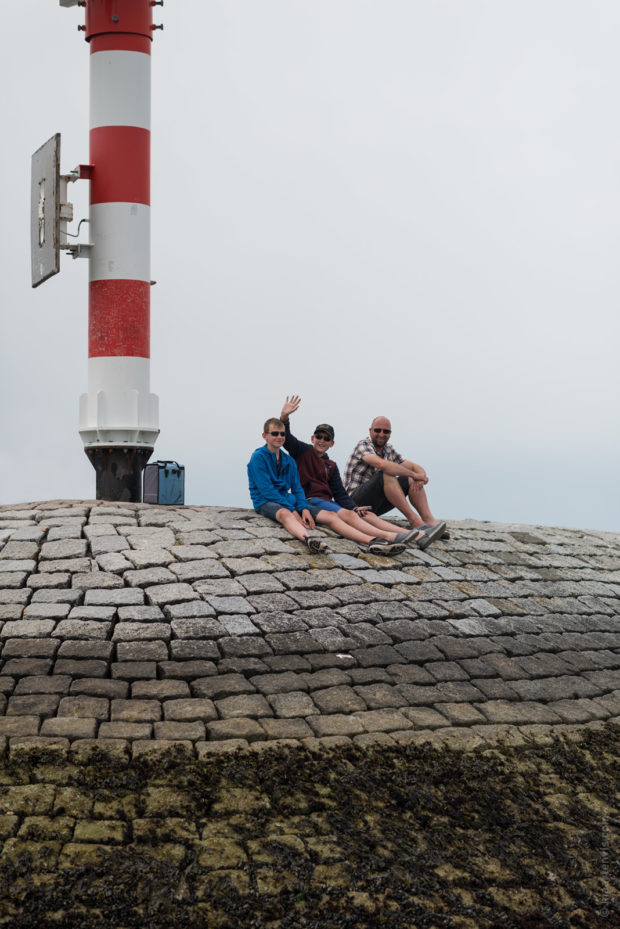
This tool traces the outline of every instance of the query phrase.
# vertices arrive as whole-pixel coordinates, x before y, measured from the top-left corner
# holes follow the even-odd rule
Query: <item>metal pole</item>
[[[150,392],[150,57],[154,26],[152,22],[152,0],[86,0],[85,37],[90,46],[90,231],[92,246],[89,258],[88,392],[80,397],[79,429],[86,453],[97,472],[96,489],[97,499],[141,501],[141,473],[151,454],[158,432],[158,397]]]

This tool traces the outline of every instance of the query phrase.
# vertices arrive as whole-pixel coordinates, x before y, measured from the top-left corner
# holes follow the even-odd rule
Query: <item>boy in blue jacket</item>
[[[264,425],[263,437],[267,444],[254,452],[248,464],[248,473],[250,493],[255,510],[262,515],[280,523],[296,538],[304,542],[311,552],[326,551],[325,544],[309,535],[308,530],[315,528],[315,522],[325,525],[338,534],[360,543],[371,554],[397,554],[404,551],[405,545],[374,536],[373,532],[362,532],[348,525],[340,519],[337,513],[327,508],[309,503],[300,484],[297,467],[293,458],[282,450],[286,437],[286,430],[282,420],[270,417]]]
[[[278,418],[270,418],[265,422],[262,436],[266,444],[254,451],[247,466],[250,493],[254,508],[260,514],[280,523],[296,538],[304,542],[312,553],[325,552],[326,546],[320,539],[310,536],[308,531],[315,528],[312,510],[317,513],[317,507],[310,508],[300,484],[296,464],[292,458],[281,451],[286,435],[283,423]]]

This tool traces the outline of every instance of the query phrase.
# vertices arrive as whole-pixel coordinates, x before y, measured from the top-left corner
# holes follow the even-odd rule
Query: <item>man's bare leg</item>
[[[425,523],[411,507],[404,493],[396,476],[383,474],[383,475],[383,487],[384,493],[389,502],[404,515],[412,528],[416,528]]]
[[[437,521],[431,512],[424,485],[409,479],[409,498],[413,506],[417,511],[422,519],[423,524],[431,526],[436,525]]]

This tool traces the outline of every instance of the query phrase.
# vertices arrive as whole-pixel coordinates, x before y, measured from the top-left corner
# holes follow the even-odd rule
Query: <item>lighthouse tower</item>
[[[89,44],[90,62],[90,210],[88,365],[88,391],[80,397],[79,429],[86,453],[95,469],[97,499],[141,501],[141,477],[159,432],[157,396],[150,392],[150,150],[151,48],[154,30],[152,15],[153,0],[85,0],[85,25],[78,26]]]

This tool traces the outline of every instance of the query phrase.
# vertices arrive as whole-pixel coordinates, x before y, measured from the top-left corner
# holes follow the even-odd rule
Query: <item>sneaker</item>
[[[374,538],[366,545],[366,551],[371,554],[380,555],[394,555],[402,553],[405,549],[405,545],[397,542],[389,542],[388,540],[381,538]]]
[[[402,532],[397,534],[395,541],[398,543],[407,544],[411,542],[416,542],[418,536],[419,536],[421,529],[419,526],[418,528],[414,528],[407,532]]]
[[[446,530],[446,522],[441,522],[433,526],[425,529],[423,538],[417,543],[420,549],[425,550],[430,544],[443,536],[443,534]]]
[[[309,536],[304,540],[310,552],[313,554],[325,553],[327,551],[327,547],[324,542],[318,538]]]

